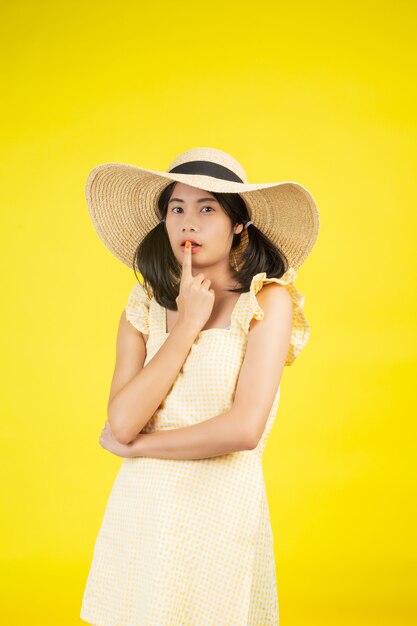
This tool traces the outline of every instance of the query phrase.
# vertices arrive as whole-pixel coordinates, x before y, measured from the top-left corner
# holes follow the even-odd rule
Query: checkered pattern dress
[[[112,487],[94,548],[93,557],[82,600],[81,619],[96,626],[278,626],[279,620],[273,538],[262,467],[262,454],[278,408],[280,392],[278,388],[262,437],[256,448],[204,459],[184,460],[141,457],[124,459]],[[265,283],[276,282],[286,286],[293,300],[293,330],[286,365],[290,365],[308,340],[310,330],[302,309],[305,299],[294,286],[295,270],[291,267],[280,279],[268,278],[263,271],[253,277],[249,291],[241,294],[235,305],[229,327],[203,330],[198,335],[169,393],[142,432],[183,427],[205,420],[228,410],[232,405],[239,372],[243,362],[251,318],[262,319],[264,314],[255,296]],[[137,282],[130,293],[126,307],[127,318],[138,330],[149,335],[145,365],[156,353],[167,338],[165,309]]]

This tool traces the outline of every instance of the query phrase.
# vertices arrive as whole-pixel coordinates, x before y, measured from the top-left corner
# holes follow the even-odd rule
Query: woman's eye
[[[207,208],[210,209],[212,211],[214,210],[213,207],[209,206],[205,206],[201,208],[203,209]],[[172,210],[172,212],[176,212],[175,209],[182,209],[182,207],[173,207]]]

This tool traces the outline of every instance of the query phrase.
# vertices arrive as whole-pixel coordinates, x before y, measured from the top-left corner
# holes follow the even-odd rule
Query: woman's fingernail
[[[191,244],[190,244],[189,240],[188,242],[187,240],[185,244],[186,248],[189,248]]]

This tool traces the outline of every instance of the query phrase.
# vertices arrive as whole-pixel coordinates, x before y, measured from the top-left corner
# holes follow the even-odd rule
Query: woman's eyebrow
[[[216,199],[215,198],[207,197],[205,198],[201,198],[195,201],[198,202],[203,202],[212,201],[216,201]],[[184,202],[184,200],[180,198],[171,198],[168,203],[173,202]]]

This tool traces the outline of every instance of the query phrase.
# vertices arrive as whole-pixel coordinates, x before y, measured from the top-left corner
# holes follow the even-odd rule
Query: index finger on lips
[[[182,264],[182,281],[185,277],[187,280],[192,278],[192,274],[191,267],[192,269],[191,250],[191,242],[187,240],[184,247],[184,256]]]

